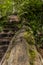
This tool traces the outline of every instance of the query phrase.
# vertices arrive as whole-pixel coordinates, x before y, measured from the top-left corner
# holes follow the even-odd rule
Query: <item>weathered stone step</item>
[[[12,28],[6,27],[8,28],[4,28],[3,31],[7,32],[11,31],[15,32],[16,29],[17,32],[18,28],[10,27]]]
[[[10,34],[14,34],[14,32],[9,32],[5,33],[7,32],[4,32],[0,33],[0,35],[5,35],[3,34],[9,35]]]
[[[10,36],[11,37],[7,36],[5,37],[1,37],[0,40],[7,39],[11,40],[12,37]]]
[[[3,57],[5,52],[1,53],[0,54],[0,62],[2,58]]]
[[[5,42],[10,41],[10,39],[0,39],[0,42]]]
[[[5,53],[8,47],[10,41],[14,34],[12,33],[8,33],[10,32],[6,33],[2,34],[4,33],[0,33],[0,62]]]
[[[0,48],[0,55],[3,51],[4,50]]]
[[[11,22],[11,19],[7,24],[6,22],[2,32],[0,32],[0,62],[7,49],[10,42],[10,41],[14,35],[16,33],[14,32],[18,30],[18,27],[15,25],[13,24],[17,22]],[[14,17],[14,21],[17,21],[17,18],[16,20],[14,15],[13,19]],[[12,17],[12,16],[11,15],[11,17]]]
[[[14,33],[0,33],[0,38],[5,37],[10,37],[14,35]]]
[[[5,47],[7,48],[9,44],[7,43],[8,44],[3,44],[1,45],[0,43],[0,49],[4,49],[2,48]]]
[[[0,45],[4,45],[8,44],[8,46],[10,41],[2,41],[1,40]]]
[[[15,29],[14,23],[12,24],[7,24],[3,27],[6,28],[10,28],[14,27]]]
[[[8,37],[10,36],[6,37],[1,37],[0,40],[3,39],[10,39],[11,41],[12,37]]]
[[[8,37],[4,38],[0,38],[0,41],[8,41],[6,40],[10,41],[11,39],[11,37]]]

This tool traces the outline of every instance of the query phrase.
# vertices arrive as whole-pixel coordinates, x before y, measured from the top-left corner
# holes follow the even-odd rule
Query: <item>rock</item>
[[[9,21],[11,22],[15,22],[19,23],[20,19],[17,15],[12,15],[8,16]]]
[[[42,65],[42,63],[41,59],[42,59],[40,54],[38,52],[34,44],[30,44],[29,41],[28,43],[26,38],[24,38],[24,33],[27,31],[23,29],[18,32],[20,33],[16,33],[18,34],[12,39],[11,44],[13,44],[9,46],[11,46],[8,51],[7,51],[3,60],[4,61],[1,61],[0,65]],[[32,39],[31,41],[33,42]],[[30,36],[30,33],[29,34]]]

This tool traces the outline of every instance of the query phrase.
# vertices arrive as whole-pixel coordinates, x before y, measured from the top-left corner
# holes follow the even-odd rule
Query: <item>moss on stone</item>
[[[25,32],[24,33],[24,37],[29,44],[35,44],[35,42],[33,34],[32,34],[30,30],[29,32],[27,31]]]
[[[32,59],[34,59],[36,54],[35,55],[35,51],[30,49],[29,52],[31,56]]]
[[[29,50],[30,58],[30,65],[34,65],[34,62],[36,55],[35,49],[34,51],[31,47]]]
[[[10,53],[9,51],[6,55],[6,59],[8,59],[10,55]]]

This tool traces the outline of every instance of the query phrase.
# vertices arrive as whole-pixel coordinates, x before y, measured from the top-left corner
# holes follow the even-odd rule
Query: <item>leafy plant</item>
[[[0,14],[1,16],[5,16],[9,14],[11,11],[12,13],[12,0],[0,0]]]

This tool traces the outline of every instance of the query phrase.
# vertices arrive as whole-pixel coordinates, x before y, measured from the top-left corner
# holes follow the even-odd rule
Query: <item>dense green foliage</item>
[[[5,16],[9,14],[12,10],[12,0],[0,0],[0,14],[1,16]]]
[[[18,15],[19,16],[20,16],[23,21],[25,17],[26,22],[24,23],[21,22],[18,26],[19,27],[21,27],[22,24],[28,26],[32,29],[35,36],[35,40],[36,40],[38,44],[43,43],[43,34],[42,36],[43,32],[43,1],[41,0],[0,0],[0,4],[1,2],[0,7],[0,15],[3,17],[4,16],[3,20],[1,20],[0,25],[1,26],[3,27],[4,24],[7,20],[7,16],[11,14],[11,13],[15,13],[15,11]],[[0,26],[0,28],[1,28],[1,27]]]

